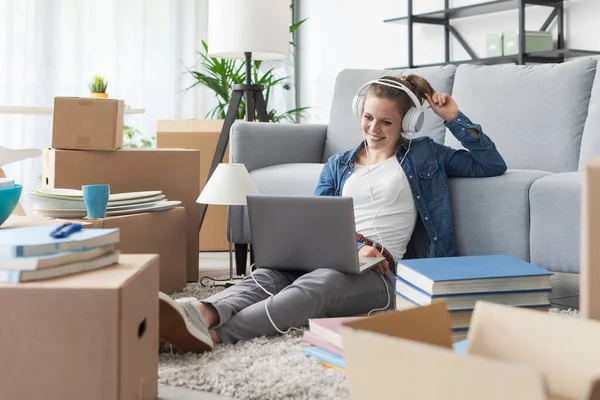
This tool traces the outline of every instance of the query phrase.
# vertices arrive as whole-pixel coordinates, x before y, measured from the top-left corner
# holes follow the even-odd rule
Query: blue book
[[[324,350],[319,348],[315,346],[307,346],[302,348],[302,352],[306,355],[318,359],[318,360],[337,367],[345,369],[346,365],[344,359],[340,356]]]
[[[461,354],[462,355],[466,354],[467,348],[467,339],[463,339],[465,340],[458,341],[454,343],[453,344],[453,349],[457,354]]]
[[[546,290],[551,290],[550,279],[552,272],[513,257],[505,255],[489,255],[485,256],[471,256],[398,260],[396,273],[398,278],[432,297],[451,294]]]
[[[55,238],[49,235],[59,226],[42,226],[7,229],[0,230],[0,258],[27,257],[44,255],[77,250],[84,250],[119,243],[119,229],[83,229],[64,238]]]

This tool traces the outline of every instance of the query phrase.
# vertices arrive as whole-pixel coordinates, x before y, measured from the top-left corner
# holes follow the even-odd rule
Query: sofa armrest
[[[237,163],[243,163],[249,171],[275,165],[293,163],[322,163],[327,130],[327,125],[321,124],[295,124],[248,122],[235,122],[231,129],[230,162]]]
[[[533,170],[509,170],[503,175],[497,177],[483,178],[453,178],[449,179],[457,248],[460,255],[478,255],[507,254],[523,260],[529,261],[530,253],[530,212],[529,193],[530,187],[535,180],[550,174],[549,172]]]

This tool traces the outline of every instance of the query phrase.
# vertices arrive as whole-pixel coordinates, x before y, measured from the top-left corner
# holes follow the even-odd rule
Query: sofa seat
[[[530,188],[537,179],[547,176],[548,172],[533,170],[508,170],[504,175],[490,178],[453,178],[449,180],[454,221],[455,225],[455,238],[459,255],[473,255],[506,254],[526,261],[530,259],[529,215],[530,211],[529,198]]]
[[[531,263],[552,271],[558,272],[579,273],[580,233],[580,217],[581,186],[582,172],[568,172],[549,175],[537,180],[532,184],[530,192],[531,224],[530,231],[531,253]]]

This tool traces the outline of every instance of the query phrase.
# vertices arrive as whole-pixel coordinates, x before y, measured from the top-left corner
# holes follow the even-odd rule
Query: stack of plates
[[[45,188],[29,192],[29,196],[37,214],[45,217],[68,218],[83,218],[87,215],[82,193],[80,190],[63,189],[53,189]],[[169,201],[161,191],[144,191],[142,192],[119,193],[110,195],[107,207],[107,216],[112,216],[157,211],[163,211],[176,207],[181,204],[181,201]]]

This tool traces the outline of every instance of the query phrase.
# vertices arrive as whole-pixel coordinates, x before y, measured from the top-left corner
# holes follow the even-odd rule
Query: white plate
[[[45,209],[85,209],[85,207],[83,199],[67,198],[60,198],[53,196],[42,195],[29,192],[29,197],[31,200],[34,208]],[[160,195],[130,200],[110,201],[108,203],[107,208],[111,208],[117,206],[123,206],[155,202],[165,199],[165,194]]]
[[[132,214],[167,210],[176,207],[181,204],[181,201],[162,201],[150,206],[130,209],[107,211],[106,216],[111,216]],[[86,210],[81,210],[73,209],[69,210],[59,209],[38,209],[34,211],[39,215],[45,217],[70,218],[84,218],[87,214]]]
[[[44,188],[34,191],[34,194],[49,196],[54,198],[83,199],[83,195],[81,190]],[[137,199],[161,195],[163,191],[142,191],[138,192],[115,193],[109,195],[109,201],[120,201]]]

